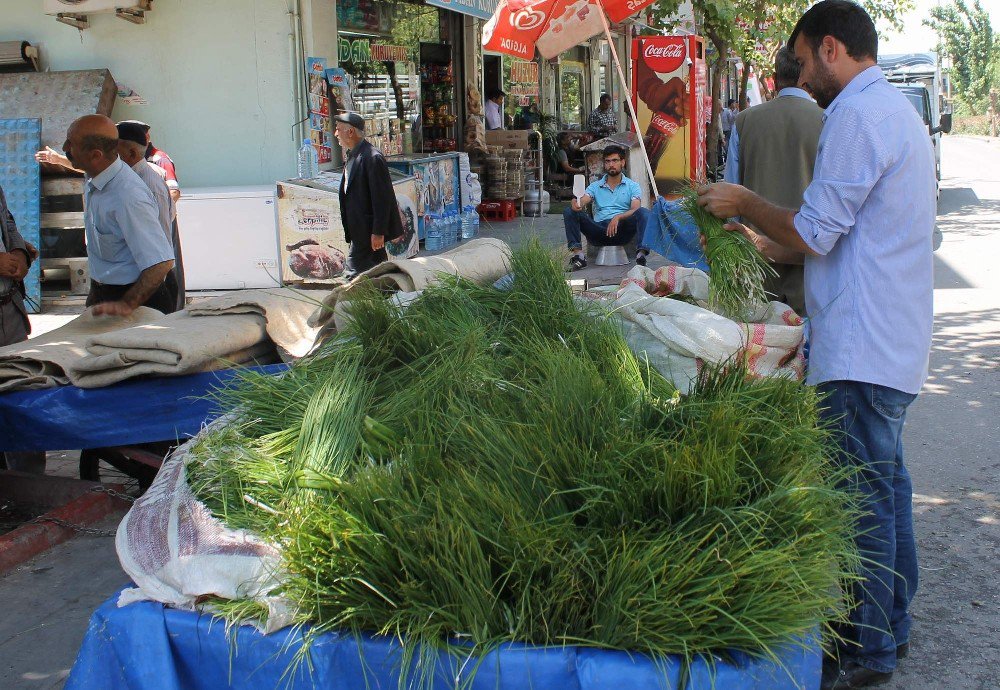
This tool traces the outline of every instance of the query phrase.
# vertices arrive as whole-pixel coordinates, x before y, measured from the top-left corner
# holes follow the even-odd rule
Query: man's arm
[[[582,211],[584,207],[590,204],[593,200],[593,196],[590,194],[585,192],[581,197],[578,202],[574,196],[571,200],[571,206],[572,210],[577,211]]]
[[[128,316],[137,308],[142,305],[159,289],[167,275],[172,270],[174,263],[172,259],[151,266],[143,271],[137,280],[119,301],[101,303],[94,307],[93,314],[98,315],[107,315]]]
[[[65,155],[61,154],[47,145],[44,150],[36,152],[35,157],[36,161],[40,163],[55,165],[83,174],[84,171],[77,169],[73,166]]]
[[[19,232],[14,218],[7,205],[2,189],[0,190],[0,224],[5,230],[5,245],[7,252],[0,252],[0,276],[19,281],[26,276],[32,260],[32,253],[29,249],[28,245]]]
[[[797,211],[776,206],[742,186],[723,182],[704,186],[698,189],[699,198],[698,203],[715,216],[723,219],[738,216],[752,224],[756,229],[778,244],[784,247],[803,254],[816,255],[799,234],[793,222]]]
[[[617,230],[620,222],[629,218],[634,215],[641,206],[641,200],[638,198],[633,198],[629,210],[613,217],[609,223],[607,230],[607,237],[613,237],[617,234]]]
[[[398,213],[394,190],[388,166],[382,155],[375,154],[365,161],[369,187],[372,195],[373,225],[371,232],[371,247],[374,252],[383,248],[389,232],[388,241],[394,241],[398,235],[392,234],[391,213]]]

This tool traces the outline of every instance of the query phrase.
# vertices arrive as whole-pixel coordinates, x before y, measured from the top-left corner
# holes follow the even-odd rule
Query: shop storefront
[[[360,113],[373,125],[370,135],[386,154],[456,151],[461,144],[461,124],[464,114],[462,48],[462,16],[434,6],[400,0],[393,2],[378,2],[374,0],[339,0],[337,7],[338,33],[338,66],[347,76],[349,87],[344,93],[331,93],[332,109],[352,109]]]

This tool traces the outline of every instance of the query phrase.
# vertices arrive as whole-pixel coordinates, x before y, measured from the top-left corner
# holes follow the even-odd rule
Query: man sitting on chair
[[[598,246],[621,246],[630,242],[637,234],[641,235],[646,225],[649,211],[641,207],[641,191],[638,184],[623,174],[626,152],[623,148],[609,144],[603,151],[605,176],[591,184],[579,200],[574,198],[570,207],[564,211],[564,222],[572,269],[576,271],[587,266],[581,235],[585,235],[590,242]],[[593,219],[581,208],[594,201],[594,214]]]

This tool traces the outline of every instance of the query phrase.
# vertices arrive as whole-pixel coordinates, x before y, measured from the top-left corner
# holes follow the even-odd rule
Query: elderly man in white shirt
[[[163,281],[174,265],[174,252],[160,222],[158,209],[149,188],[117,155],[117,128],[109,118],[99,115],[88,115],[78,119],[70,126],[63,148],[70,163],[88,175],[84,191],[85,210],[84,219],[87,239],[91,286],[87,301],[88,306],[95,306],[93,314],[130,315],[138,306],[148,306],[167,313],[173,310],[173,303]]]
[[[174,248],[175,258],[174,268],[164,281],[173,298],[177,309],[184,309],[185,303],[183,265],[179,235],[176,222],[176,208],[175,201],[167,180],[167,172],[162,168],[148,161],[145,156],[147,146],[145,142],[146,132],[140,124],[133,121],[124,121],[117,124],[119,156],[142,180],[151,191],[157,204],[160,222],[167,238]]]

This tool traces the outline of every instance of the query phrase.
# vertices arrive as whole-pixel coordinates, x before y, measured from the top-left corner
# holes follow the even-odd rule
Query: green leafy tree
[[[990,90],[999,84],[1000,58],[996,55],[1000,48],[1000,43],[993,30],[989,15],[982,6],[980,0],[975,0],[971,8],[965,0],[953,0],[951,4],[932,8],[928,19],[923,22],[935,30],[941,38],[937,51],[948,56],[952,63],[950,75],[958,96],[969,108],[975,116],[986,110]]]

